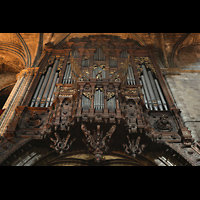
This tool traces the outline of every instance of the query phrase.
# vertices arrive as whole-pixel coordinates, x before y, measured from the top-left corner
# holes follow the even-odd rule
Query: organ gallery
[[[88,165],[99,166],[154,166],[158,165],[175,166],[182,166],[199,165],[199,143],[194,141],[190,131],[185,125],[181,115],[181,110],[175,105],[174,100],[161,70],[159,62],[155,54],[155,50],[150,46],[143,46],[133,38],[123,38],[119,36],[105,35],[91,35],[76,37],[61,42],[55,46],[50,42],[46,43],[44,51],[36,66],[24,69],[17,76],[17,81],[4,105],[4,110],[1,116],[1,128],[0,157],[1,165],[9,165],[64,166]]]

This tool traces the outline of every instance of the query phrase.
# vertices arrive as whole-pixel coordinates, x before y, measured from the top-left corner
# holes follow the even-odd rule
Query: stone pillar
[[[17,75],[17,82],[14,87],[9,96],[3,108],[5,109],[4,113],[1,115],[0,120],[0,136],[3,136],[7,129],[7,127],[11,122],[15,116],[15,110],[17,107],[18,106],[22,104],[24,99],[28,92],[29,88],[34,76],[36,73],[38,69],[38,67],[36,68],[28,68],[23,70],[18,74]]]

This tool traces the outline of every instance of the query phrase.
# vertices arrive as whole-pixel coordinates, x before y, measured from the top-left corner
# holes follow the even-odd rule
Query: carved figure
[[[55,140],[51,137],[50,136],[51,142],[52,140],[54,144],[49,146],[52,148],[53,148],[61,154],[63,154],[65,150],[66,151],[67,151],[75,140],[75,138],[68,143],[70,136],[71,136],[70,133],[68,134],[66,138],[61,139],[57,132],[54,133],[54,134],[56,138],[56,140]]]
[[[99,71],[96,76],[96,80],[101,81],[102,79],[102,71]]]
[[[32,112],[29,114],[31,115],[29,119],[27,120],[26,121],[25,126],[28,128],[37,128],[41,126],[43,122],[36,111]]]
[[[159,120],[157,120],[155,124],[155,128],[159,131],[171,131],[172,130],[172,126],[171,123],[167,120],[168,116],[164,115],[162,115]]]
[[[93,153],[95,156],[95,160],[96,162],[100,162],[102,159],[102,154],[107,152],[109,148],[109,147],[105,144],[109,142],[112,136],[112,135],[116,129],[116,125],[113,125],[110,129],[103,138],[103,131],[100,131],[100,125],[97,125],[97,131],[94,130],[94,134],[92,136],[91,133],[86,127],[85,124],[82,124],[81,127],[81,129],[85,135],[86,139],[87,145],[88,146],[90,151],[93,151]]]
[[[125,152],[128,154],[132,154],[133,158],[135,158],[137,154],[141,154],[143,150],[145,147],[145,145],[144,144],[140,145],[140,136],[137,137],[136,141],[134,140],[130,140],[129,136],[127,134],[127,138],[129,143],[127,146],[127,144],[123,144],[123,148],[125,148]]]

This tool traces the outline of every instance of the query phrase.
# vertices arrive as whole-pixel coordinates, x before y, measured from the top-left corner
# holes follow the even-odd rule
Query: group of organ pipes
[[[80,82],[81,75],[77,73],[76,69],[72,70],[72,65],[80,71],[87,67],[77,66],[77,63],[73,59],[73,64],[70,61],[70,57],[64,67],[63,65],[63,60],[59,60],[59,56],[51,56],[47,65],[42,75],[41,76],[31,101],[30,107],[48,107],[52,105],[55,96],[56,86],[59,82],[61,72],[61,68],[59,67],[59,63],[62,62],[61,66],[65,68],[64,73],[62,79],[62,84],[67,87],[67,84],[73,84]],[[159,83],[154,73],[149,69],[145,65],[141,63],[141,72],[139,80],[139,84],[143,86],[141,90],[144,97],[144,102],[147,109],[158,111],[159,110],[161,111],[168,110],[168,107],[166,101]],[[119,76],[125,76],[125,85],[137,86],[135,78],[135,74],[133,68],[129,62],[128,66],[123,69],[123,74],[118,73],[118,67],[113,68],[113,63],[110,61],[112,67],[109,68],[112,73],[105,69],[105,65],[94,65],[90,76],[88,69],[87,71],[87,82],[95,82],[99,84],[101,82],[103,83],[107,81],[107,83],[117,82],[124,77]],[[104,93],[103,87],[95,87],[93,104],[93,108],[98,111],[102,111],[104,109],[105,99],[106,99],[107,108],[111,111],[115,111],[116,107],[116,96],[114,95],[110,98],[106,98],[107,94]],[[90,92],[87,92],[88,96],[83,93],[82,98],[82,105],[83,110],[89,110],[91,107],[91,96]],[[98,60],[105,60],[105,56],[102,58],[101,54],[99,53],[94,55],[94,59]],[[120,79],[118,81],[117,78],[113,80],[109,79],[113,74]],[[81,62],[85,66],[85,62]],[[81,82],[85,81],[83,78]],[[86,60],[89,64],[89,60]],[[114,90],[111,92],[114,93]]]

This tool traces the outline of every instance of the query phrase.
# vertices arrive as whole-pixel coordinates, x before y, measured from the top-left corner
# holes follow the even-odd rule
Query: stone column
[[[23,70],[18,74],[17,75],[17,83],[16,83],[3,108],[5,108],[5,110],[3,114],[1,115],[0,120],[0,136],[3,136],[7,129],[7,127],[11,122],[15,116],[15,110],[17,107],[18,106],[22,104],[24,99],[25,99],[26,94],[28,93],[29,87],[32,81],[34,76],[36,73],[38,69],[38,67],[36,68],[28,68]]]

